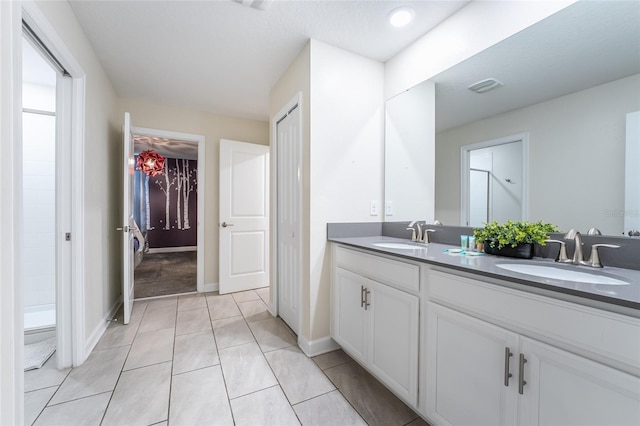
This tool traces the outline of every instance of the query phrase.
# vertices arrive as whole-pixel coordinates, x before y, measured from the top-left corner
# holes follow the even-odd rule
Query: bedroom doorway
[[[201,223],[204,216],[204,136],[158,130],[133,127],[132,131],[136,158],[147,150],[165,157],[164,173],[151,177],[136,169],[134,175],[134,195],[133,206],[134,218],[138,229],[134,234],[135,242],[134,296],[135,300],[204,291],[204,238]]]

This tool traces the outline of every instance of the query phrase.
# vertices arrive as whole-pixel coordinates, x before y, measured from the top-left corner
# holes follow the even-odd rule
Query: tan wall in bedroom
[[[125,112],[130,112],[132,126],[201,135],[205,136],[205,182],[206,186],[204,227],[204,254],[205,258],[204,273],[204,285],[219,283],[219,230],[218,226],[219,212],[218,206],[219,194],[219,139],[228,139],[265,145],[269,145],[269,123],[264,121],[227,117],[202,111],[152,104],[140,101],[128,99],[119,99],[119,114],[121,122]]]

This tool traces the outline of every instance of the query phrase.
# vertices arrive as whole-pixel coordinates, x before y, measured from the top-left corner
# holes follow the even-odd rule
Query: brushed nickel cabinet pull
[[[507,388],[509,385],[509,379],[513,376],[510,372],[510,359],[513,355],[513,353],[511,352],[509,347],[505,347],[505,351],[504,370],[504,384]]]
[[[365,303],[365,290],[364,286],[361,286],[361,308],[364,307]]]
[[[524,365],[527,361],[524,355],[525,354],[520,354],[519,359],[519,386],[518,391],[520,395],[524,395],[524,387],[527,383],[524,379]]]
[[[367,289],[365,289],[365,303],[364,307],[366,311],[367,309],[367,307],[371,305],[370,304],[368,300],[368,296],[371,292]]]

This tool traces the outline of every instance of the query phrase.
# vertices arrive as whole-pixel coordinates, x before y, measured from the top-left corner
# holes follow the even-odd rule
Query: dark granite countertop
[[[460,248],[452,245],[433,243],[427,245],[420,243],[412,243],[406,239],[383,236],[365,236],[363,237],[329,237],[329,241],[345,245],[461,271],[514,283],[516,288],[546,295],[556,296],[561,299],[637,317],[640,317],[640,271],[613,267],[595,268],[557,263],[550,259],[537,258],[531,259],[519,259],[489,255],[466,255],[458,253],[448,253],[447,250]],[[613,278],[628,283],[620,285],[598,284],[541,277],[508,270],[496,265],[525,264],[545,266]],[[383,248],[373,244],[390,243],[415,244],[416,249]]]

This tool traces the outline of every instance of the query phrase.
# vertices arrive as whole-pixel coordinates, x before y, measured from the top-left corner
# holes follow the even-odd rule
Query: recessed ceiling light
[[[406,6],[400,7],[393,10],[388,14],[388,18],[391,25],[398,28],[403,27],[409,24],[413,20],[415,16],[415,12],[413,8]]]

